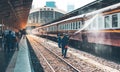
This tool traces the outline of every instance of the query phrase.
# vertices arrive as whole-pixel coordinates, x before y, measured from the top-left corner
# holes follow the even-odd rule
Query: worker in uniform
[[[62,46],[62,57],[63,55],[65,59],[66,58],[67,50],[68,49],[69,37],[67,34],[64,34],[64,37],[62,39],[62,44],[61,42]]]

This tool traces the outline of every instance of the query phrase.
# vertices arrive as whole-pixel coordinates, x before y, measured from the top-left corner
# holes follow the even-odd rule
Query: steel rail
[[[38,53],[40,54],[45,61],[52,71],[52,72],[56,72],[55,71],[53,68],[44,56],[41,52],[40,50],[37,50],[37,48],[34,49],[37,51],[40,51]],[[35,44],[34,42],[34,46],[37,46]],[[30,40],[29,39],[29,41],[30,41]]]

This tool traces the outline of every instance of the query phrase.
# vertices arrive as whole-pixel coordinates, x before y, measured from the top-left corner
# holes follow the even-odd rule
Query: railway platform
[[[114,62],[103,59],[99,57],[94,56],[90,54],[73,48],[69,47],[67,55],[68,58],[63,58],[61,55],[61,48],[58,48],[57,43],[47,39],[32,35],[27,35],[26,38],[21,38],[19,45],[19,51],[15,51],[8,54],[8,53],[5,54],[1,49],[0,55],[1,59],[0,61],[1,65],[0,68],[0,72],[120,72],[120,64],[118,64]],[[1,54],[3,53],[4,55]],[[7,64],[4,64],[5,63]]]

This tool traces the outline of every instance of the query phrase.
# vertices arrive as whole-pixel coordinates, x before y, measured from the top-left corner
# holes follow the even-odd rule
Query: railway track
[[[39,58],[40,58],[40,56],[45,60],[43,61],[47,63],[46,64],[50,67],[48,68],[46,66],[45,71],[46,69],[46,67],[48,71],[51,72],[80,72],[80,70],[79,70],[75,67],[69,63],[59,56],[44,46],[35,40],[28,38],[30,42],[31,41],[32,41],[31,45],[33,46],[34,50]]]
[[[95,65],[85,61],[87,60],[85,59],[80,59],[73,55],[69,53],[68,54],[67,56],[70,58],[66,59],[63,59],[68,62],[73,66],[82,72],[110,72],[114,70],[107,70],[106,68],[102,68],[98,67]],[[50,50],[54,53],[55,53],[60,57],[62,58],[61,53],[61,49],[56,47],[54,44],[50,43],[47,42],[50,42],[41,38],[39,38],[35,36],[36,37],[32,36],[31,37],[37,41],[39,43],[40,43],[46,47],[50,49],[48,50]],[[117,71],[115,70],[115,72],[119,72]]]

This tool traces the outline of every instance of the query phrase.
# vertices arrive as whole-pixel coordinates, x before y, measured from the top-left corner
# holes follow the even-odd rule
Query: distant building
[[[67,8],[67,12],[70,12],[74,10],[74,5],[68,5]]]
[[[42,25],[52,21],[59,18],[63,16],[66,12],[65,12],[61,10],[56,8],[46,7],[41,7],[43,8],[31,9],[28,19],[28,24],[32,26],[37,25]]]
[[[56,6],[54,1],[47,1],[46,3],[46,7],[51,7],[55,8]]]

